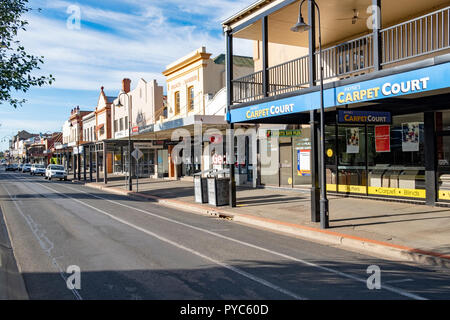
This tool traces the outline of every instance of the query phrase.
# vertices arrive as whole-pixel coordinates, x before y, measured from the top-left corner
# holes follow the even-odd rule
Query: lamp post
[[[320,10],[318,4],[313,0],[309,0],[314,5],[310,7],[313,10],[317,9],[318,14],[319,34],[318,41],[319,39],[319,58],[320,80],[320,141],[321,139],[320,148],[320,187],[321,191],[320,208],[320,224],[322,229],[325,229],[329,227],[329,202],[327,198],[325,181],[326,177],[325,158],[325,127],[324,104],[323,72],[322,46],[321,37],[321,29]],[[298,21],[295,26],[291,28],[291,31],[296,32],[303,32],[309,30],[312,26],[305,23],[301,11],[303,3],[307,0],[302,0],[299,9],[299,16]],[[314,60],[314,55],[309,58]]]
[[[123,95],[127,95],[128,115],[128,160],[129,163],[128,168],[128,190],[132,192],[132,178],[131,169],[132,171],[131,155],[132,151],[131,150],[131,122],[132,114],[131,116],[130,96],[125,92],[121,92],[118,97],[117,102],[115,105],[117,107],[123,107],[123,106],[120,102],[120,97]]]

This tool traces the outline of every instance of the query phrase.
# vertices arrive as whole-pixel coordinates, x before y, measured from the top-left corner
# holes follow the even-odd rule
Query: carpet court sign
[[[338,122],[341,124],[391,124],[391,112],[361,111],[339,110],[338,113]]]

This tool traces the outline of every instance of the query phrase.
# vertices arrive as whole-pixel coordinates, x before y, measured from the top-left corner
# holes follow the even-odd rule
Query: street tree
[[[51,84],[55,80],[52,75],[46,76],[41,75],[37,76],[32,74],[35,70],[40,69],[40,65],[44,63],[44,56],[35,56],[27,52],[18,39],[19,32],[25,31],[28,23],[23,16],[32,9],[28,4],[28,0],[0,0],[0,104],[9,104],[15,108],[20,106],[27,101],[16,97],[12,96],[20,92],[25,93],[32,87],[40,87],[47,84]]]

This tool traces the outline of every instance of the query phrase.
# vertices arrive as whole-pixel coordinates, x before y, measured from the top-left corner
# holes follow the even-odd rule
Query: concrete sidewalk
[[[108,184],[98,183],[87,183],[88,186],[116,193],[137,196],[166,205],[188,211],[225,217],[237,221],[322,242],[392,259],[412,261],[432,265],[450,266],[450,208],[435,207],[405,203],[330,196],[330,230],[319,230],[319,224],[310,222],[310,201],[309,190],[268,188],[260,189],[237,188],[237,208],[223,207],[213,207],[207,204],[195,204],[193,182],[183,181],[144,179],[139,179],[139,193],[126,191],[124,177],[109,177]],[[132,189],[136,192],[136,180]]]

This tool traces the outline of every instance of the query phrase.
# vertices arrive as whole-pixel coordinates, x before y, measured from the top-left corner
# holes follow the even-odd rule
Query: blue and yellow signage
[[[340,90],[337,93],[337,105],[361,102],[379,99],[402,94],[406,94],[428,90],[428,82],[430,81],[430,77],[424,77],[416,79],[412,79],[401,81],[401,80],[392,82],[388,80],[381,85],[371,86],[367,86],[360,84],[350,86]]]
[[[252,120],[260,118],[264,118],[270,116],[275,116],[292,113],[294,110],[294,105],[292,102],[291,104],[279,105],[272,105],[272,106],[261,109],[251,110],[251,109],[246,112],[246,119],[248,120]]]
[[[377,100],[423,92],[448,88],[450,87],[450,62],[442,64],[365,81],[351,85],[329,88],[324,90],[324,104],[325,108]],[[228,121],[235,123],[268,118],[292,114],[321,108],[320,107],[320,94],[317,90],[291,97],[263,103],[247,107],[232,109],[229,116]]]
[[[344,110],[338,110],[338,122],[342,124],[391,124],[391,113],[389,112],[360,111]]]

